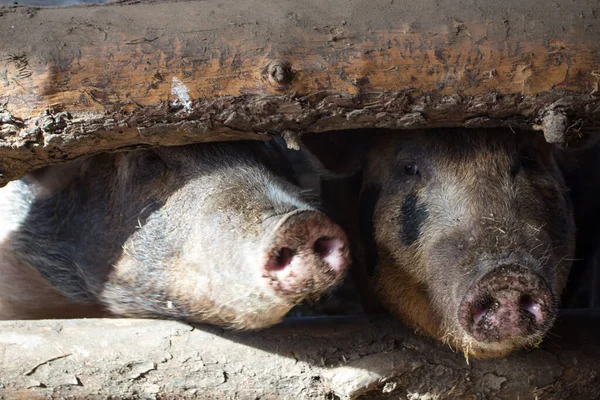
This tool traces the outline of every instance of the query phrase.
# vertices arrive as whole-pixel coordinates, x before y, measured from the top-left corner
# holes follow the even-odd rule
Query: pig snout
[[[320,212],[308,211],[298,211],[286,215],[280,219],[275,227],[273,236],[267,251],[267,259],[264,265],[264,274],[269,280],[270,285],[279,295],[301,297],[311,293],[326,289],[341,277],[349,262],[349,245],[345,234],[341,228]]]
[[[517,265],[501,266],[488,273],[472,286],[462,301],[459,310],[459,320],[463,328],[477,341],[488,343],[499,342],[518,339],[537,338],[541,337],[551,325],[554,319],[557,307],[555,298],[541,276],[523,267]]]

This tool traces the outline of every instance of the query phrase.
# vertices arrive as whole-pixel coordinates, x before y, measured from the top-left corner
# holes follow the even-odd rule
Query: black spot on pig
[[[401,234],[402,242],[406,245],[410,245],[418,239],[420,235],[421,228],[428,215],[428,212],[424,205],[418,203],[418,196],[412,191],[404,200],[401,207],[402,219],[402,230]]]

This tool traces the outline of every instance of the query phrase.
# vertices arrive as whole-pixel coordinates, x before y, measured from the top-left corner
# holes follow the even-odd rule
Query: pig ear
[[[353,174],[362,167],[368,145],[373,134],[372,130],[347,130],[343,131],[332,131],[321,133],[311,133],[303,135],[301,139],[304,151],[307,150],[311,157],[313,162],[317,163],[320,170],[326,176],[339,177],[348,176]]]

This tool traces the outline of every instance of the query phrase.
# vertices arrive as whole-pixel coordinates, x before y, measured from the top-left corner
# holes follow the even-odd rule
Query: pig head
[[[363,245],[362,258],[375,292],[385,307],[418,330],[476,357],[499,357],[517,348],[538,344],[555,319],[559,298],[572,262],[575,230],[569,196],[554,154],[556,149],[545,142],[542,136],[529,132],[514,132],[509,129],[468,131],[463,129],[447,129],[405,133],[377,133],[367,150],[360,200],[360,229]]]
[[[1,279],[0,318],[43,318],[64,317],[65,305],[89,306],[103,311],[102,315],[170,318],[209,323],[240,329],[255,329],[275,324],[295,305],[307,297],[318,297],[338,282],[346,267],[349,250],[344,232],[319,210],[318,205],[294,185],[280,148],[271,144],[246,142],[192,145],[100,155],[61,166],[53,166],[36,172],[2,190],[0,194],[3,215],[11,220],[0,244],[0,268],[5,273]],[[75,316],[89,316],[84,308]],[[29,285],[26,291],[17,282]],[[52,297],[56,307],[44,296]]]

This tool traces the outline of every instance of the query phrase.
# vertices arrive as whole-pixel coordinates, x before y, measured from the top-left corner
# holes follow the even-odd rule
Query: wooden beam
[[[600,317],[564,316],[540,349],[515,354],[503,359],[466,361],[463,356],[436,342],[419,336],[396,321],[385,318],[323,318],[292,320],[268,330],[251,333],[224,331],[210,327],[194,327],[177,322],[142,320],[98,320],[0,321],[0,395],[3,399],[80,398],[184,398],[188,397],[252,399],[395,398],[421,399],[452,398],[540,399],[593,399],[600,394],[600,377],[597,372],[600,355]]]
[[[202,141],[267,138],[278,134],[375,127],[404,129],[443,126],[515,126],[545,129],[549,141],[572,141],[600,127],[600,28],[596,1],[577,0],[540,5],[534,0],[418,1],[371,0],[233,1],[186,1],[152,0],[143,2],[127,1],[102,5],[59,8],[1,7],[0,17],[0,185],[33,168],[107,150],[127,149],[145,145],[171,145]]]

